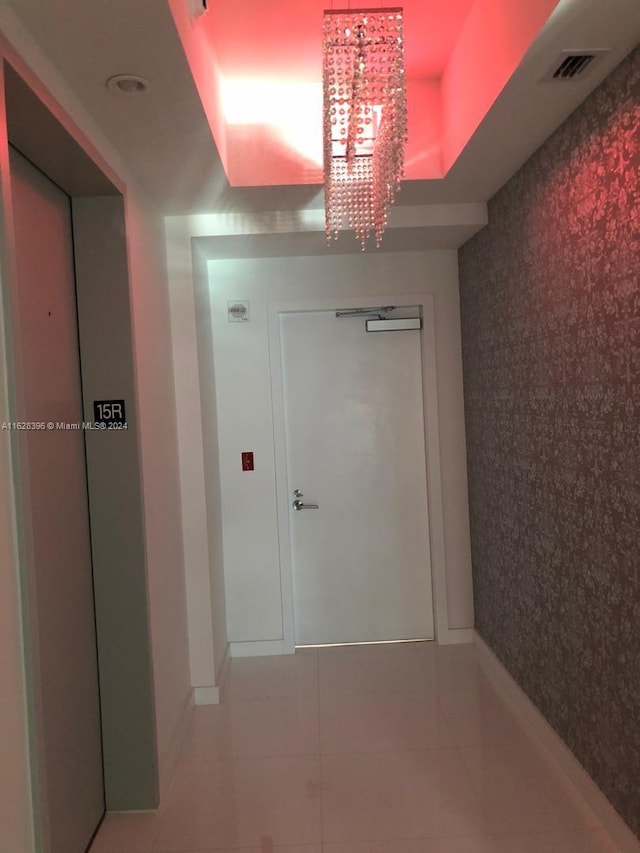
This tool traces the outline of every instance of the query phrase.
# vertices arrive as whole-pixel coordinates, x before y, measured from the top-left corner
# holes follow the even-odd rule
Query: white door
[[[433,638],[433,621],[424,438],[420,331],[366,333],[363,318],[336,318],[334,311],[280,314],[292,560],[295,632],[296,645]],[[294,509],[295,499],[319,508]]]
[[[33,691],[38,738],[36,753],[45,836],[43,848],[51,853],[84,853],[104,812],[100,712],[84,440],[82,430],[40,429],[22,432],[26,444],[23,475],[28,481],[29,505],[24,508],[32,562],[29,622],[36,646],[37,679]],[[70,210],[70,199],[23,157],[11,151],[11,178],[17,247],[19,332],[23,369],[23,418],[28,423],[76,424],[83,422]]]

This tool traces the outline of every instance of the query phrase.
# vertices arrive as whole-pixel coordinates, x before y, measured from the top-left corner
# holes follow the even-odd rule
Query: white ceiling
[[[292,210],[323,205],[319,186],[229,188],[166,0],[4,0],[6,10],[24,27],[72,89],[98,127],[127,162],[132,174],[167,214],[235,210]],[[397,202],[401,205],[487,201],[640,40],[640,5],[637,0],[561,0],[560,4],[452,170],[444,180],[405,182]],[[563,49],[587,49],[611,47],[611,53],[580,81],[553,83],[540,82]],[[106,78],[119,73],[139,74],[152,81],[151,91],[143,97],[114,96],[105,87]],[[215,0],[209,0],[209,14],[215,14]]]

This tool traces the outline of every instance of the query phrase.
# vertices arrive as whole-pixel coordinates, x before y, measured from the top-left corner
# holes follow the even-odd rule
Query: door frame
[[[121,323],[132,323],[128,248],[129,232],[126,186],[108,166],[41,83],[0,37],[0,259],[0,345],[8,363],[2,373],[7,385],[0,394],[0,408],[6,408],[6,421],[23,421],[23,372],[19,328],[16,314],[18,277],[14,231],[11,173],[8,166],[11,143],[70,197],[73,209],[76,202],[93,202],[104,211],[109,201],[117,200],[119,205],[121,272],[116,282]],[[106,802],[108,810],[156,808],[158,800],[158,768],[148,600],[144,520],[141,515],[135,536],[141,557],[139,561],[112,560],[119,571],[103,571],[103,576],[113,587],[94,590],[95,609],[102,614],[102,645],[112,657],[109,668],[99,659],[103,746],[105,754],[104,779],[114,796]],[[28,816],[29,845],[47,851],[47,806],[42,787],[41,727],[37,697],[38,659],[31,615],[33,574],[29,530],[30,497],[20,439],[23,433],[11,432],[6,461],[11,478],[7,485],[15,574],[11,580],[15,590],[16,624],[21,645],[19,663],[23,691],[20,722],[23,727],[26,774],[23,785]],[[128,421],[127,440],[135,450],[135,464],[126,466],[128,493],[142,512],[142,484],[134,350],[124,360],[123,374],[127,378]],[[114,615],[114,602],[130,603],[132,569],[135,573],[136,638],[122,656],[120,623]],[[98,246],[86,231],[83,236],[74,231],[74,259],[77,293],[84,287],[80,279],[95,282],[95,276],[81,273],[78,262],[81,251],[93,248],[112,260],[114,247],[107,239]],[[113,482],[89,485],[89,500],[101,493],[113,498],[114,487],[122,489],[122,471],[112,465]],[[86,375],[90,349],[100,364],[109,364],[94,340],[81,353]],[[109,511],[91,509],[92,538],[96,518],[109,525]],[[104,549],[92,541],[95,585],[97,558],[104,558]],[[113,540],[127,548],[131,541],[130,531],[126,539],[113,535]],[[83,403],[101,394],[86,393],[83,380]],[[105,371],[106,379],[121,382],[122,377]],[[136,690],[121,687],[130,680]],[[122,490],[115,495],[116,504],[122,499]],[[137,703],[135,713],[129,713],[133,702]]]
[[[434,303],[431,294],[416,294],[332,299],[272,301],[267,303],[269,351],[273,413],[276,494],[283,629],[283,653],[292,654],[295,650],[295,637],[292,557],[287,468],[287,456],[285,426],[285,407],[279,318],[280,314],[338,310],[356,307],[373,307],[386,304],[402,307],[418,307],[421,311],[423,322],[421,338],[423,412],[425,429],[425,445],[429,540],[430,547],[435,639],[440,644],[451,642],[447,603],[447,582],[446,571],[437,387]]]

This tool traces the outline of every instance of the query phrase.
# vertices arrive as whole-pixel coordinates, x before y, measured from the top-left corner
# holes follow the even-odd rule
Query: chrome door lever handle
[[[318,509],[320,505],[316,504],[304,503],[301,499],[296,499],[292,505],[295,510],[298,511],[305,509]]]

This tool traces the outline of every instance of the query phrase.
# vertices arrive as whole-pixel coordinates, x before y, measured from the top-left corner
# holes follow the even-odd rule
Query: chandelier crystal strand
[[[401,8],[394,9],[325,11],[323,29],[323,132],[326,234],[328,244],[345,227],[352,228],[363,249],[372,233],[379,248],[387,224],[389,207],[394,201],[403,174],[404,152],[407,136],[406,90],[404,64],[403,17]]]

